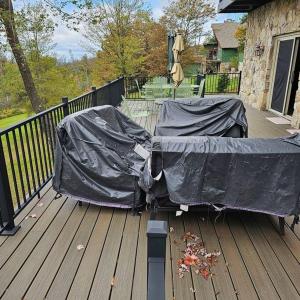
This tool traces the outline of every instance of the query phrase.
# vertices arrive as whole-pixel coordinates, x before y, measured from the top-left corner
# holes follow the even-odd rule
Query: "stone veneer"
[[[270,79],[271,73],[276,65],[273,60],[273,56],[275,37],[290,33],[300,33],[300,0],[274,0],[249,13],[248,20],[247,33],[242,74],[241,91],[241,96],[242,100],[261,110],[266,109],[269,96],[272,86]],[[298,90],[295,106],[295,110],[292,123],[296,127],[300,128],[300,91]],[[261,43],[265,48],[262,56],[255,56],[255,47],[257,43]]]

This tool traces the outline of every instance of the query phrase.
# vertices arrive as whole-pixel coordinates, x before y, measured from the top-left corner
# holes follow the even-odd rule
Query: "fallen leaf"
[[[116,281],[114,276],[111,281],[111,287],[114,287],[115,285],[115,283]]]
[[[28,216],[26,216],[25,220],[27,220],[29,218],[37,218],[37,215],[36,214],[32,214]]]
[[[77,250],[79,251],[84,249],[85,248],[84,245],[79,244],[78,246],[77,244]]]

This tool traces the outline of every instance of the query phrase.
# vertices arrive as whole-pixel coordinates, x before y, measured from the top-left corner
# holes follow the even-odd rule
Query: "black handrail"
[[[199,78],[205,77],[205,92],[202,96],[206,95],[223,94],[239,94],[240,90],[241,78],[241,72],[237,72],[227,73],[210,73],[202,74],[191,76],[186,76],[185,80],[194,85],[199,84]],[[131,99],[143,99],[143,86],[147,83],[152,83],[155,77],[139,76],[125,77],[125,92],[126,98]],[[164,78],[167,83],[168,80],[167,76],[157,76]],[[197,95],[197,90],[195,89],[194,94]]]
[[[39,195],[43,187],[51,180],[53,172],[55,141],[55,128],[60,121],[68,114],[77,112],[94,106],[108,104],[116,106],[120,105],[122,99],[121,95],[125,95],[124,86],[124,78],[122,77],[108,83],[98,89],[93,87],[91,91],[69,101],[67,97],[62,97],[62,103],[35,115],[0,132],[0,234],[5,235],[10,235],[15,233],[18,228],[14,223],[14,219],[33,198]]]

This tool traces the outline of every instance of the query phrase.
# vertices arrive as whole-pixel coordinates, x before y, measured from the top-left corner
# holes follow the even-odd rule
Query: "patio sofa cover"
[[[89,202],[101,205],[126,208],[138,207],[144,205],[141,195],[141,191],[138,185],[139,174],[148,153],[145,149],[151,150],[151,136],[146,130],[135,123],[113,106],[105,105],[84,110],[68,116],[56,127],[55,169],[53,181],[53,188],[59,193],[72,196],[78,200]]]
[[[295,135],[290,137],[273,139],[253,139],[214,137],[152,137],[152,153],[144,169],[139,182],[140,186],[147,192],[149,201],[157,201],[161,204],[167,196],[173,205],[208,205],[213,207],[217,210],[230,209],[244,210],[265,213],[279,216],[298,215],[300,211],[300,135]],[[162,176],[155,178],[162,171]]]
[[[246,111],[242,101],[236,98],[230,97],[211,97],[209,98],[194,99],[172,100],[164,101],[161,108],[158,123],[156,124],[155,133],[156,136],[227,136],[236,137],[233,128],[239,128],[237,137],[247,137],[248,126],[245,113]]]

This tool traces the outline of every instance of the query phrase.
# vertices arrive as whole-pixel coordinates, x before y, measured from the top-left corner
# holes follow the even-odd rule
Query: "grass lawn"
[[[3,119],[0,120],[0,130],[3,130],[17,123],[26,119],[29,115],[26,113],[22,114],[21,114],[14,116]]]

